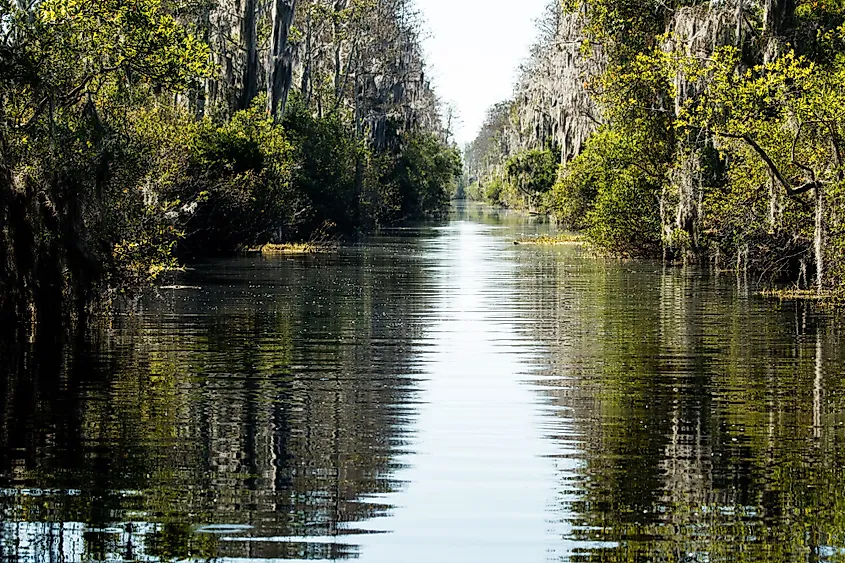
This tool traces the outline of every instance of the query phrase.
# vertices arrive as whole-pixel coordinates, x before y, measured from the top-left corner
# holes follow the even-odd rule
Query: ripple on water
[[[436,562],[625,561],[841,561],[845,555],[845,420],[841,331],[835,317],[807,306],[761,300],[734,278],[653,263],[596,259],[577,247],[513,246],[512,240],[551,228],[523,216],[462,207],[447,225],[396,230],[333,254],[311,256],[239,257],[195,265],[158,297],[96,323],[81,341],[62,347],[44,343],[0,349],[4,401],[0,407],[0,561],[338,560]]]

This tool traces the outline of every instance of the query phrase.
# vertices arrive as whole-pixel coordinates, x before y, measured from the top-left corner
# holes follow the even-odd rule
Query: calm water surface
[[[97,323],[80,341],[61,346],[44,342],[0,349],[0,560],[26,562],[339,560],[434,563],[575,561],[688,562],[845,561],[845,361],[839,321],[833,312],[757,298],[744,280],[655,263],[599,260],[572,245],[547,248],[513,245],[516,237],[549,230],[528,218],[462,206],[448,223],[395,231],[331,255],[239,258],[198,265],[159,296]]]

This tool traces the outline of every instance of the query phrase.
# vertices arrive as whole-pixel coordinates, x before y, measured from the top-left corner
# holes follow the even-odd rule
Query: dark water
[[[195,267],[158,300],[137,304],[134,311],[101,320],[79,342],[0,348],[0,559],[7,561],[234,561],[359,559],[384,562],[697,561],[845,561],[845,357],[837,315],[810,306],[759,299],[743,280],[653,263],[598,260],[571,246],[544,248],[512,245],[514,237],[547,229],[526,219],[473,207],[462,209],[449,224],[394,232],[332,255],[233,259]]]

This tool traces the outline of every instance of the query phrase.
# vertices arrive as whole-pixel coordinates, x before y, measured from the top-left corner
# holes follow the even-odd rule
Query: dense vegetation
[[[74,316],[106,292],[128,291],[151,282],[186,256],[231,252],[266,243],[342,236],[402,220],[442,213],[460,170],[459,155],[445,144],[436,97],[426,81],[419,39],[419,24],[408,0],[372,3],[365,0],[275,0],[264,7],[253,1],[197,3],[162,0],[42,0],[30,4],[0,0],[0,315],[33,321]]]
[[[821,291],[841,291],[845,285],[845,192],[842,139],[845,132],[845,6],[841,1],[729,0],[722,2],[624,2],[617,0],[575,0],[551,5],[512,99],[491,109],[481,134],[467,149],[466,158],[471,184],[468,195],[505,205],[535,207],[554,215],[566,227],[583,230],[598,249],[616,254],[711,262],[716,268],[755,272],[762,278]],[[540,150],[550,150],[559,166],[552,184],[540,169],[533,184],[541,187],[529,201],[513,197],[521,189],[509,171],[513,162]]]

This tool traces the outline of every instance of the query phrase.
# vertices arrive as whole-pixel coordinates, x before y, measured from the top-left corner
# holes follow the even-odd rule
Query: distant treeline
[[[553,214],[566,227],[584,231],[597,249],[612,254],[707,262],[721,270],[753,271],[762,279],[827,293],[845,289],[845,88],[845,4],[837,0],[773,0],[675,1],[569,0],[552,3],[540,24],[540,36],[522,70],[513,98],[491,108],[480,135],[465,151],[470,196],[513,207],[527,207]]]
[[[427,80],[419,36],[421,27],[410,0],[215,0],[208,2],[157,0],[41,0],[29,3],[0,0],[0,317],[31,321],[74,316],[97,298],[147,285],[186,256],[231,252],[267,243],[340,237],[399,221],[442,213],[460,174],[460,156],[446,142],[437,100]]]

